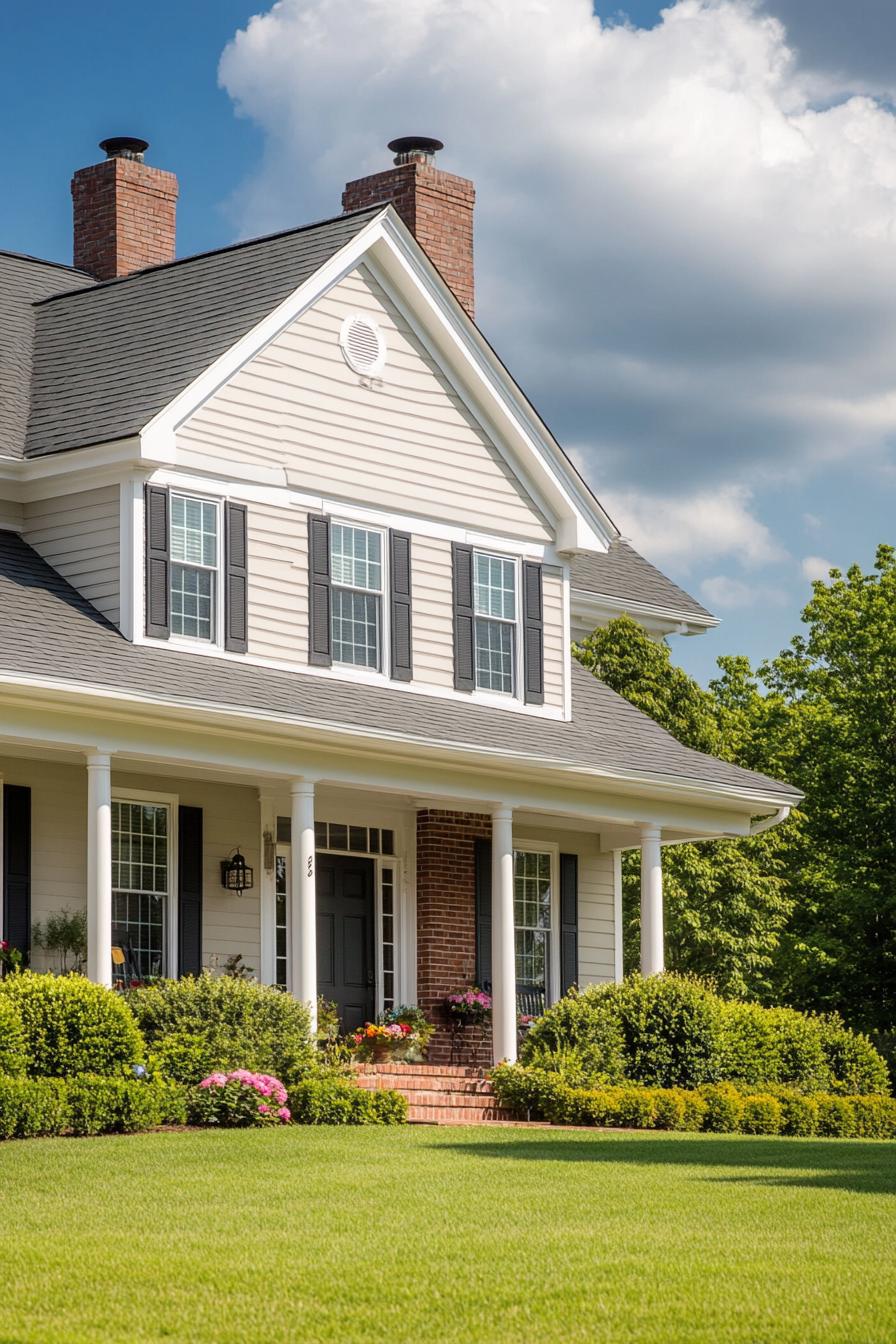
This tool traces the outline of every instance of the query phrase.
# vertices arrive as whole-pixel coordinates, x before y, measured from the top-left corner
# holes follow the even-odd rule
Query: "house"
[[[2,253],[0,348],[0,769],[3,781],[3,934],[40,968],[50,964],[30,930],[60,908],[88,911],[88,974],[98,982],[222,969],[232,957],[314,1006],[322,993],[350,1027],[399,1002],[415,1002],[439,1019],[445,993],[476,981],[493,987],[493,1058],[515,1058],[518,1007],[538,1008],[568,988],[621,977],[620,855],[640,847],[643,864],[642,971],[663,968],[661,849],[682,841],[747,835],[781,820],[800,796],[792,787],[685,748],[572,660],[571,638],[626,611],[656,635],[703,632],[715,620],[627,543],[473,322],[473,184],[438,167],[436,140],[393,141],[394,165],[345,187],[342,213],[321,223],[175,260],[176,178],[146,163],[143,140],[104,140],[105,160],[74,173],[74,267]]]

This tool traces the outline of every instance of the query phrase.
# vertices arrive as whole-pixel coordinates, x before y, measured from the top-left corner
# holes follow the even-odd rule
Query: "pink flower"
[[[285,1123],[291,1121],[291,1111],[286,1106],[282,1106],[278,1109],[277,1114],[278,1118]]]
[[[265,1114],[269,1113],[270,1109],[266,1103],[262,1102],[258,1104],[258,1109],[259,1113]]]

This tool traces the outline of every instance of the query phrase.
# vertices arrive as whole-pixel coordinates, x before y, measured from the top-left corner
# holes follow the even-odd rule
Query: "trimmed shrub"
[[[856,1114],[850,1099],[840,1096],[821,1096],[817,1098],[818,1114],[817,1133],[822,1136],[839,1137],[854,1137],[857,1132]]]
[[[239,1069],[273,1075],[289,1086],[303,1078],[315,1065],[315,1049],[310,1038],[310,1021],[307,1007],[278,989],[228,976],[213,977],[209,973],[176,981],[166,980],[128,992],[128,1002],[147,1042],[154,1071],[185,1085],[195,1085],[214,1072],[227,1072]]]
[[[852,1095],[865,1094],[887,1095],[890,1090],[889,1071],[886,1062],[868,1037],[847,1028],[836,1013],[817,1019],[821,1045],[830,1076],[831,1091]]]
[[[814,1097],[792,1094],[779,1097],[782,1114],[782,1123],[781,1132],[787,1136],[811,1137],[816,1132],[818,1123],[818,1106]]]
[[[579,993],[573,990],[537,1019],[526,1034],[521,1049],[521,1061],[530,1067],[555,1073],[574,1086],[620,1083],[625,1079],[625,1045],[619,1015],[607,992],[617,986],[596,986]]]
[[[860,1137],[881,1138],[896,1138],[896,1101],[888,1097],[861,1095],[850,1097],[855,1122],[855,1134]]]
[[[668,1130],[680,1130],[685,1128],[685,1113],[684,1090],[670,1089],[662,1091],[657,1090],[654,1101],[653,1123],[656,1128]]]
[[[123,1069],[143,1059],[145,1054],[144,1041],[130,1011],[119,995],[78,975],[57,976],[26,971],[0,980],[0,998],[12,1003],[19,1012],[24,1032],[28,1074],[33,1076],[70,1078],[76,1074],[120,1075]]]
[[[20,1013],[14,1003],[8,998],[0,996],[0,1076],[25,1076],[27,1065],[27,1050],[25,1033]]]
[[[25,1138],[59,1134],[65,1131],[68,1120],[67,1087],[61,1079],[34,1079],[21,1077],[0,1077],[0,1139]]]
[[[183,1089],[164,1081],[139,1081],[132,1079],[82,1075],[71,1080],[67,1087],[68,1127],[72,1134],[81,1136],[108,1133],[133,1133],[168,1123],[183,1123],[187,1117]]]
[[[389,1090],[365,1090],[345,1077],[323,1075],[308,1078],[289,1091],[289,1103],[294,1123],[313,1125],[393,1125],[405,1123],[407,1118],[407,1100],[402,1094]]]
[[[777,1134],[781,1132],[783,1120],[782,1104],[772,1096],[759,1094],[745,1098],[740,1123],[741,1132],[747,1134]]]
[[[743,1099],[737,1089],[725,1083],[701,1088],[700,1093],[706,1108],[703,1127],[710,1132],[725,1133],[738,1132],[743,1112]]]
[[[500,1064],[491,1071],[490,1077],[494,1090],[502,1105],[512,1110],[522,1118],[542,1119],[553,1118],[561,1113],[560,1100],[562,1093],[572,1091],[558,1076],[537,1068],[531,1068],[519,1065]],[[566,1123],[576,1123],[573,1119]]]

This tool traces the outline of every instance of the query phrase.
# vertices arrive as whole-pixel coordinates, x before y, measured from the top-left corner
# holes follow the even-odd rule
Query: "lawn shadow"
[[[477,1140],[437,1146],[443,1151],[447,1147],[460,1155],[518,1161],[651,1164],[715,1169],[702,1179],[737,1183],[848,1190],[856,1193],[896,1194],[896,1144],[827,1140],[676,1135],[652,1138],[631,1138],[597,1133],[574,1139],[556,1137],[546,1141],[521,1136],[498,1141]],[[717,1171],[723,1168],[739,1169],[728,1176]]]

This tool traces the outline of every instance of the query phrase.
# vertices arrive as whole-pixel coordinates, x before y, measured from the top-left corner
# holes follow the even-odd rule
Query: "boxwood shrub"
[[[81,975],[57,976],[26,971],[0,979],[0,999],[13,1005],[20,1017],[24,1034],[27,1073],[32,1076],[69,1078],[78,1074],[120,1075],[124,1068],[142,1061],[145,1055],[144,1041],[131,1013],[119,994],[91,982]]]
[[[90,1135],[137,1132],[163,1124],[184,1123],[186,1117],[185,1094],[180,1086],[160,1081],[148,1081],[81,1074],[70,1079],[0,1077],[0,1139],[66,1135]]]
[[[26,1069],[28,1056],[24,1029],[20,1013],[12,1000],[0,995],[0,1076],[24,1076]]]
[[[288,1087],[303,1078],[316,1063],[307,1007],[278,989],[228,976],[214,977],[208,974],[162,981],[128,992],[127,999],[147,1043],[152,1070],[185,1085],[194,1085],[213,1072],[242,1068],[279,1077]]]
[[[312,1125],[393,1125],[406,1123],[408,1105],[405,1096],[390,1090],[365,1090],[344,1076],[323,1074],[307,1078],[289,1090],[289,1105],[294,1123]]]

